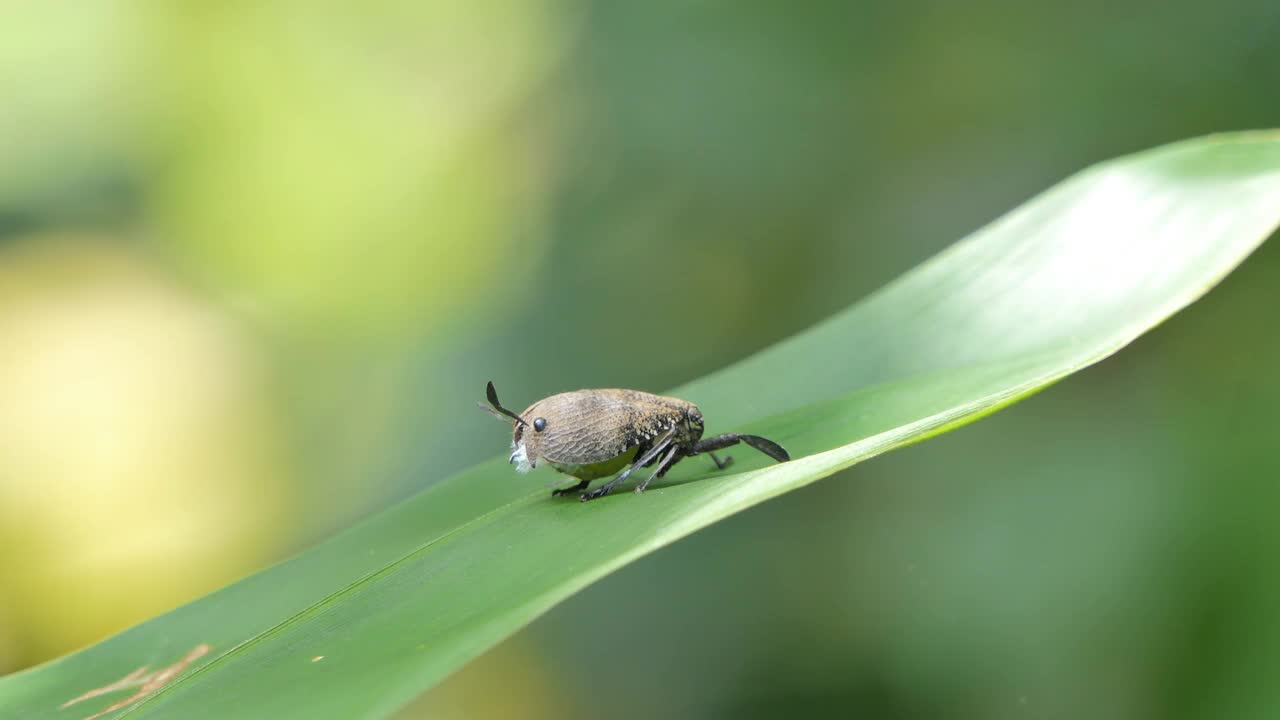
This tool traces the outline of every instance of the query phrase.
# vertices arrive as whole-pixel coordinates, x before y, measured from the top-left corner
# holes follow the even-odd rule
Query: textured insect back
[[[552,396],[536,403],[525,412],[526,417],[540,417],[546,419],[546,428],[539,439],[538,457],[563,465],[588,465],[611,460],[642,443],[647,426],[643,422],[646,405],[627,395],[634,391],[612,390],[582,390]]]

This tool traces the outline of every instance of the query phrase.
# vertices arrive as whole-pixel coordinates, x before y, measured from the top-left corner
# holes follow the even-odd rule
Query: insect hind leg
[[[718,458],[714,452],[708,451],[709,455],[715,464],[718,470],[722,470],[728,467],[733,463],[733,456],[726,456],[723,461]]]
[[[776,443],[763,437],[740,433],[728,433],[700,440],[692,449],[692,454],[707,452],[726,448],[741,443],[745,443],[779,462],[789,461],[790,457],[786,450]]]

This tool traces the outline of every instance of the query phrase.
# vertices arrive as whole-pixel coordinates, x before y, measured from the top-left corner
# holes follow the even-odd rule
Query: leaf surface
[[[720,473],[698,458],[687,460],[640,497],[626,490],[588,504],[547,497],[546,476],[518,477],[502,459],[486,463],[446,480],[292,559],[70,656],[0,680],[0,719],[84,718],[136,696],[103,718],[380,718],[595,579],[717,520],[876,455],[976,419],[1107,356],[1206,292],[1270,235],[1280,220],[1280,134],[1261,131],[1184,142],[1101,164],[1070,178],[827,321],[733,366],[671,392],[701,405],[709,434],[735,430],[763,435],[786,445],[796,460],[779,466],[747,448],[735,449],[736,465]],[[59,710],[60,704],[114,683],[122,686]],[[116,683],[144,665],[147,683]],[[507,439],[495,428],[495,446]]]

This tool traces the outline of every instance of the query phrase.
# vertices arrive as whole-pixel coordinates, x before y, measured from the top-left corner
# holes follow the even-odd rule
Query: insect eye
[[[546,418],[539,417],[534,419],[533,426],[536,432],[541,432],[545,430],[546,424]]]

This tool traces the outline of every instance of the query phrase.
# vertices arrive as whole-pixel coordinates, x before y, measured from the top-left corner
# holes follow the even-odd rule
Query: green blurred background
[[[506,430],[473,407],[491,377],[514,406],[563,389],[618,385],[659,391],[732,362],[847,305],[1071,172],[1108,157],[1211,131],[1280,126],[1280,5],[1272,1],[1207,3],[586,2],[510,0],[461,3],[117,2],[0,3],[0,673],[74,649],[229,582],[506,447]],[[722,523],[599,582],[415,702],[402,717],[650,718],[860,717],[1262,717],[1280,714],[1280,463],[1276,416],[1280,414],[1280,249],[1273,242],[1203,301],[1111,360],[984,422],[859,467]]]

